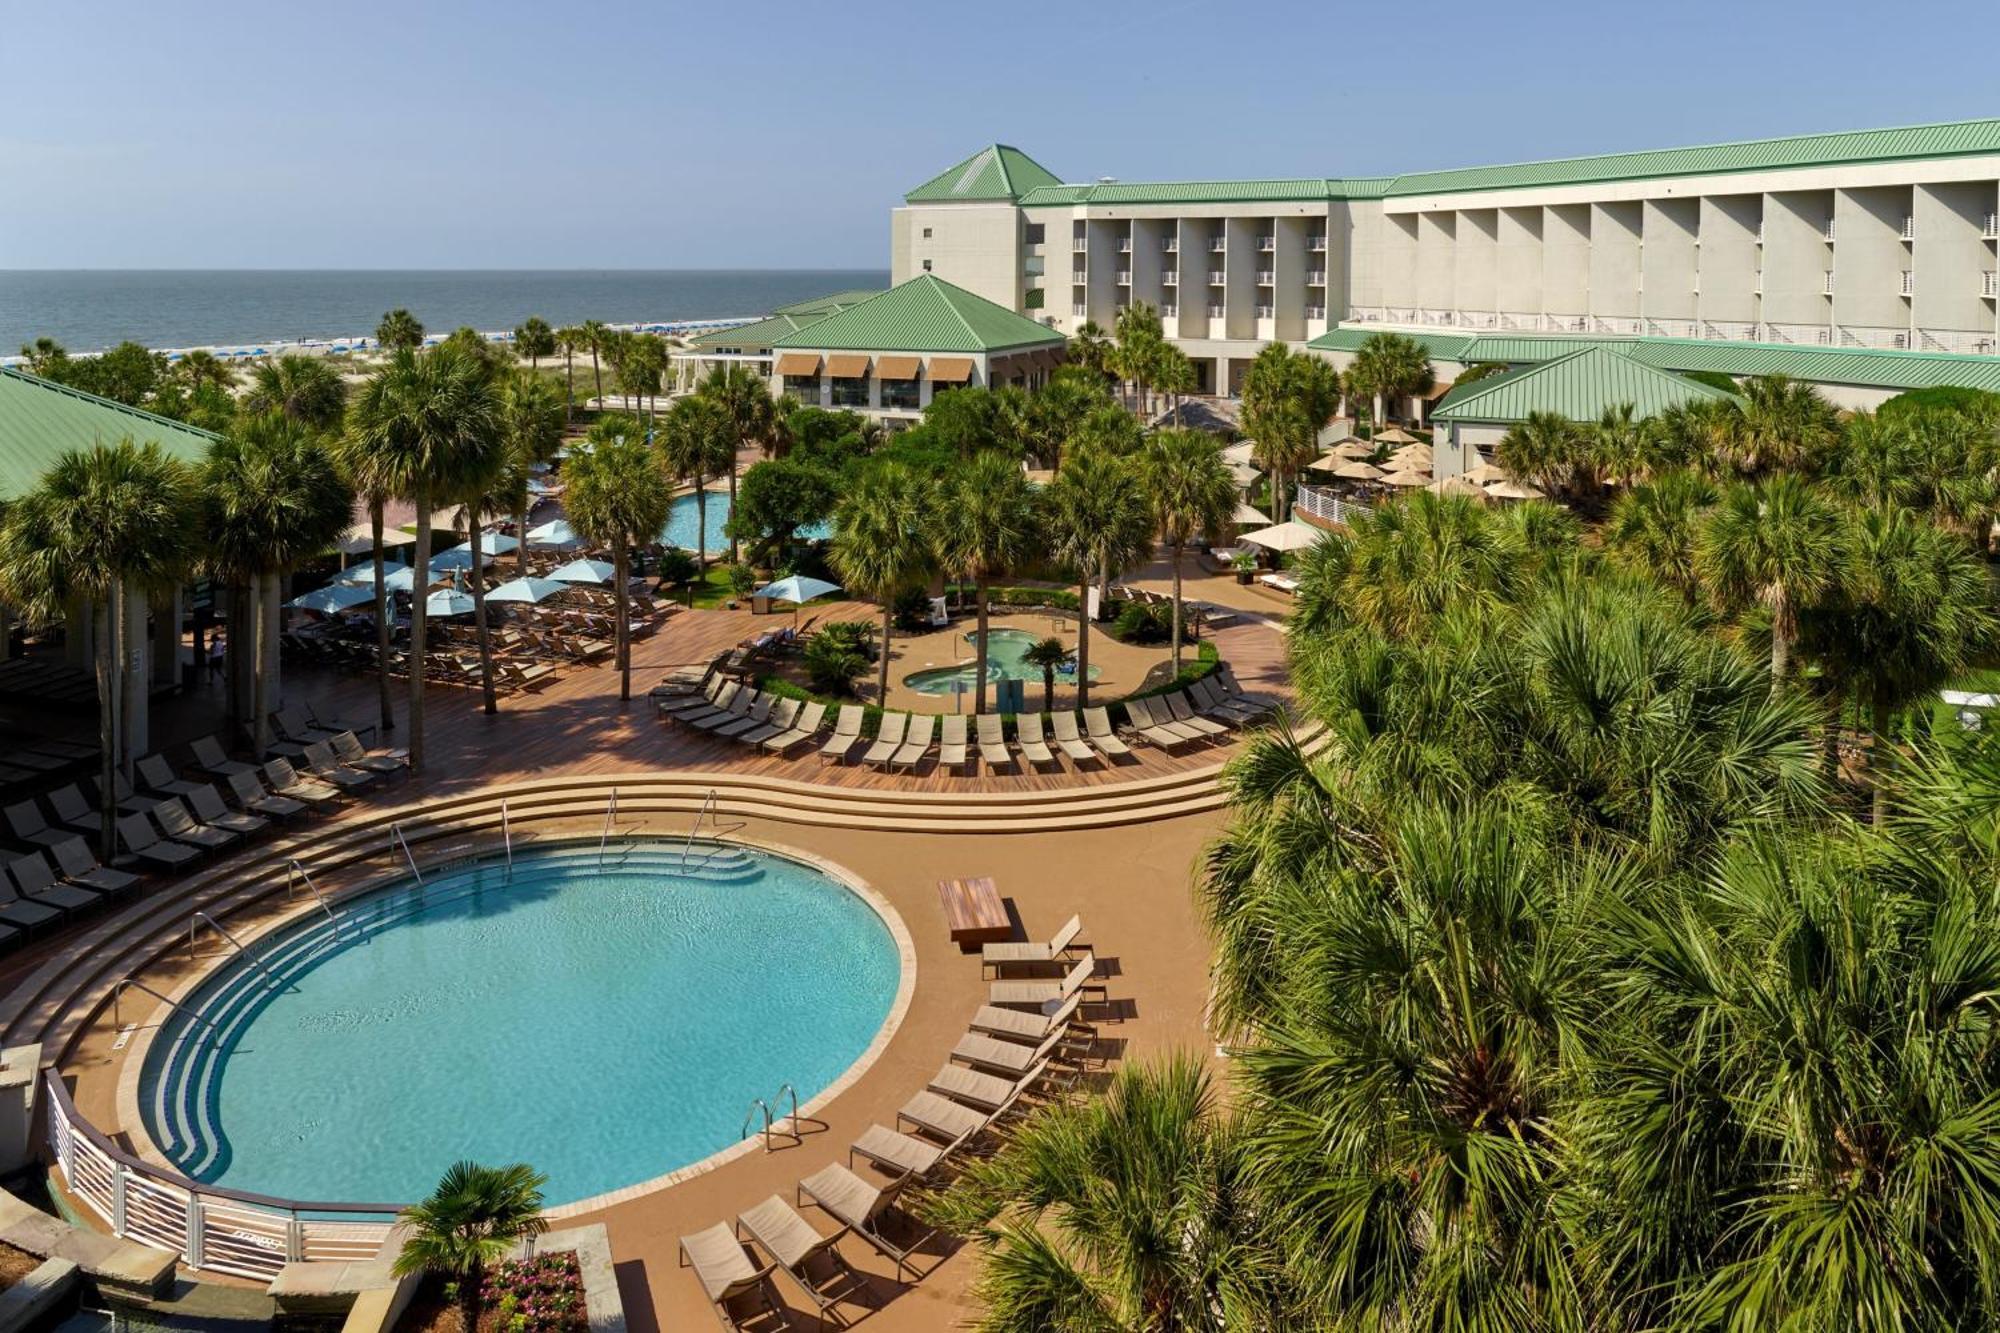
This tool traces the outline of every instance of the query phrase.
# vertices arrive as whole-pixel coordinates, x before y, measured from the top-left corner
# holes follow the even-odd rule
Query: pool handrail
[[[400,844],[418,889],[423,887],[424,881],[409,845],[403,834],[401,820],[390,824],[391,843],[389,849],[392,854]]]
[[[197,934],[198,924],[204,922],[231,944],[239,955],[246,958],[256,966],[275,987],[282,988],[284,983],[271,969],[263,958],[249,950],[242,941],[204,910],[196,910],[190,915],[188,927],[189,954],[191,959],[196,957]]]
[[[295,857],[289,860],[287,870],[287,899],[295,896],[297,880],[302,879],[332,926],[336,940],[341,939],[341,917],[332,910],[329,903],[299,859]]]
[[[609,837],[616,815],[618,790],[615,783],[611,788],[607,804],[605,818],[600,837],[598,856],[600,866],[604,857]]]
[[[138,988],[175,1010],[181,1012],[215,1032],[221,1031],[213,1021],[163,994],[146,983],[128,975],[117,983],[113,990],[112,1005],[114,1026],[123,1027],[120,1003],[124,992],[130,988]]]

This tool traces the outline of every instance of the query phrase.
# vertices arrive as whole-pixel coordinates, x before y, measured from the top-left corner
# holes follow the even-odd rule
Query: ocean
[[[424,271],[146,270],[0,271],[0,357],[39,336],[52,337],[73,352],[97,351],[129,339],[156,348],[237,345],[371,335],[383,313],[405,306],[433,333],[468,325],[485,332],[509,329],[534,314],[557,326],[593,318],[609,323],[657,322],[762,315],[777,306],[850,289],[887,287],[886,270],[434,270]]]

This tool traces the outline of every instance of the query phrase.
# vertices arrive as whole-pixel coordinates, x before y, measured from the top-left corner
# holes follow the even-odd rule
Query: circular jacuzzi
[[[1008,678],[1039,683],[1043,680],[1043,668],[1025,661],[1026,653],[1042,639],[1033,632],[1011,627],[989,629],[985,675],[990,683]],[[952,667],[929,668],[908,674],[902,679],[905,687],[920,694],[937,695],[973,692],[977,682],[973,661]],[[1073,651],[1056,672],[1059,683],[1073,685],[1076,680],[1077,662]],[[964,641],[976,652],[978,636],[975,631],[963,634]],[[1095,681],[1102,675],[1100,668],[1091,666],[1088,679]]]
[[[151,1037],[136,1079],[137,1112],[157,1152],[182,1173],[204,1183],[288,1198],[403,1203],[424,1197],[453,1161],[526,1162],[549,1176],[545,1194],[552,1207],[657,1180],[738,1144],[752,1102],[776,1103],[787,1084],[803,1106],[880,1048],[908,1000],[907,937],[887,905],[831,869],[740,845],[674,841],[562,844],[449,866],[295,918],[207,975]]]

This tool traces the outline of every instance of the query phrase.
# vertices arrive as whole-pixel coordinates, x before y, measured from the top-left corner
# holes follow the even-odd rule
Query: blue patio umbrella
[[[532,495],[540,496],[548,494],[552,488],[548,483],[542,480],[537,476],[531,476],[526,480],[525,489]]]
[[[432,558],[429,566],[434,573],[455,570],[470,569],[472,562],[472,548],[469,542],[441,552]],[[510,553],[518,547],[518,541],[510,536],[494,533],[480,533],[479,538],[481,552],[487,558]]]
[[[337,581],[344,584],[368,586],[373,584],[375,577],[375,570],[372,561],[348,567],[339,574]],[[383,574],[386,581],[392,576],[407,571],[410,567],[405,563],[386,559],[383,563]],[[386,582],[385,586],[394,586]]]
[[[469,614],[475,609],[474,599],[468,594],[451,588],[443,588],[430,593],[425,602],[427,616],[445,617]]]
[[[337,582],[296,597],[287,603],[288,607],[324,614],[332,614],[374,600],[373,588]]]
[[[828,593],[840,591],[840,586],[824,580],[804,576],[795,575],[777,580],[754,591],[753,597],[767,598],[774,601],[795,603],[795,628],[797,623],[797,605]]]
[[[414,593],[416,586],[416,570],[408,568],[404,568],[386,576],[383,581],[383,587],[389,592]],[[426,586],[435,579],[426,579]]]
[[[587,559],[578,559],[559,567],[547,576],[552,580],[567,583],[583,583],[606,584],[614,577],[615,569],[610,562]]]
[[[566,520],[556,519],[529,530],[526,536],[530,546],[553,547],[564,547],[582,545],[583,539]]]
[[[507,602],[538,603],[558,593],[567,591],[570,584],[549,578],[527,577],[513,579],[494,588],[485,595],[489,602]]]

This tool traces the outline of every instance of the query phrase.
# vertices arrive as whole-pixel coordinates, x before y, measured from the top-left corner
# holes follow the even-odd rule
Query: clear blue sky
[[[886,267],[888,211],[904,190],[994,139],[1018,145],[1065,179],[1367,174],[2000,114],[1992,3],[1747,0],[1612,4],[1534,0],[1420,5],[1334,0],[1014,0],[1004,5],[836,3],[576,3],[434,0],[177,4],[95,1],[9,7],[0,29],[0,267]]]

